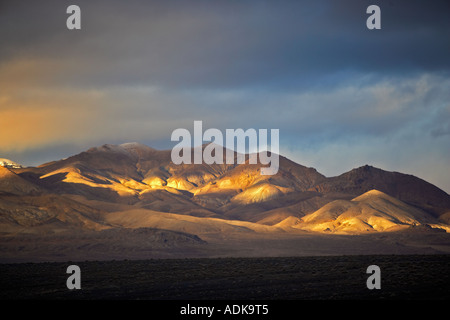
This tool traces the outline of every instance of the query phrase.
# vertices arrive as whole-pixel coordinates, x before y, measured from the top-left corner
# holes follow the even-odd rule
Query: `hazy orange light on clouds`
[[[47,60],[16,59],[0,66],[0,126],[1,137],[0,142],[0,150],[5,152],[14,151],[20,152],[29,148],[37,148],[67,141],[82,140],[93,133],[89,128],[92,124],[90,120],[98,116],[96,105],[102,100],[102,95],[99,91],[89,90],[79,91],[62,86],[58,87],[49,87],[44,84],[55,80],[55,75],[61,73],[57,61],[51,62]]]
[[[89,71],[90,65],[74,61],[70,63],[57,60],[52,61],[42,58],[40,59],[15,59],[0,65],[0,137],[0,152],[4,154],[10,152],[23,152],[29,150],[67,144],[92,146],[109,142],[113,139],[128,141],[144,139],[148,137],[166,137],[170,135],[171,127],[161,114],[162,107],[172,103],[169,99],[165,99],[157,89],[151,87],[113,86],[74,86],[69,83],[73,78],[72,70],[77,69],[78,74]],[[151,120],[156,122],[149,126]]]
[[[34,148],[63,142],[69,140],[76,133],[79,135],[85,135],[89,132],[85,132],[83,123],[87,114],[77,113],[51,106],[47,107],[43,106],[38,109],[24,108],[19,107],[14,110],[10,109],[8,110],[0,111],[0,125],[3,137],[0,141],[0,150],[9,151],[21,151],[30,148]]]

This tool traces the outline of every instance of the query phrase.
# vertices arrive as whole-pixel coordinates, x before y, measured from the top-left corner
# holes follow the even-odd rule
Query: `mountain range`
[[[302,166],[280,155],[278,173],[272,176],[260,175],[261,164],[186,164],[176,165],[171,162],[171,150],[159,150],[137,143],[120,144],[95,147],[65,159],[46,163],[36,167],[24,167],[5,159],[4,163],[15,164],[0,166],[0,227],[2,239],[13,239],[26,236],[60,235],[70,232],[86,232],[103,235],[144,229],[165,234],[168,238],[162,241],[170,243],[173,239],[204,242],[203,239],[223,239],[229,236],[245,237],[258,234],[269,238],[289,234],[345,235],[382,234],[425,230],[439,232],[450,231],[450,195],[437,187],[413,175],[387,171],[366,165],[334,177],[326,177],[313,168]]]

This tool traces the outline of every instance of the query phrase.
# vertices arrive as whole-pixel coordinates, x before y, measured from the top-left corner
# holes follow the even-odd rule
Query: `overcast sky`
[[[207,0],[201,1],[15,1],[0,1],[0,156],[28,165],[35,165],[69,156],[101,144],[137,141],[159,149],[170,149],[176,144],[169,139],[175,128],[193,129],[193,120],[203,120],[203,128],[234,129],[280,129],[280,153],[301,164],[313,167],[327,176],[334,176],[367,163],[386,170],[414,174],[450,192],[450,5],[447,1],[413,1],[409,0],[369,1],[362,0],[322,1]],[[381,30],[368,30],[366,7],[375,3],[381,7]],[[68,30],[66,9],[72,3],[81,7],[81,30]]]

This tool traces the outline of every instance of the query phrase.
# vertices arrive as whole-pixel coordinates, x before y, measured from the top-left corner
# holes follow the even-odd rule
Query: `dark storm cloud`
[[[82,9],[82,31],[70,33],[65,27],[67,1],[16,1],[3,4],[0,32],[3,44],[0,53],[3,60],[30,56],[46,59],[60,59],[65,63],[62,74],[49,80],[66,81],[72,85],[124,85],[143,84],[170,87],[225,87],[258,86],[284,89],[313,86],[335,81],[336,77],[345,77],[345,72],[379,73],[383,75],[401,75],[427,71],[450,71],[448,31],[450,22],[446,13],[449,5],[446,1],[375,1],[382,8],[382,30],[372,31],[365,28],[367,1],[253,1],[218,1],[77,1]]]

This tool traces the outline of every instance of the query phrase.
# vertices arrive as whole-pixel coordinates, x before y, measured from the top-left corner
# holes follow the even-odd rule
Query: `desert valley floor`
[[[149,228],[138,228],[134,229],[111,229],[100,231],[75,231],[62,234],[32,235],[22,235],[18,237],[2,237],[0,243],[1,263],[102,260],[180,258],[210,258],[312,256],[386,254],[450,254],[450,234],[432,229],[356,235],[319,234],[308,232],[293,234],[288,233],[268,234],[255,232],[204,234],[196,236],[179,232]]]
[[[450,255],[354,255],[350,256],[258,258],[172,259],[104,261],[87,261],[77,263],[82,271],[81,290],[67,290],[66,285],[68,263],[46,263],[0,264],[0,299],[87,299],[128,300],[132,299],[165,300],[213,300],[231,303],[237,300],[312,300],[331,299],[434,300],[449,300],[450,274],[448,270]],[[381,268],[381,290],[368,290],[366,286],[366,268],[374,263]]]

